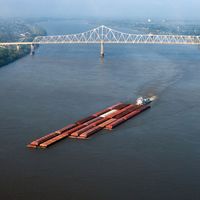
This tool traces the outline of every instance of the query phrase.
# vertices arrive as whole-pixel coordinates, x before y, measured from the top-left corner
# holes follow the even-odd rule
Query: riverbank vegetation
[[[41,27],[35,24],[19,19],[0,19],[0,42],[13,42],[22,41],[20,42],[27,41],[31,41],[37,36],[42,35],[46,35],[46,31]],[[16,46],[10,46],[6,47],[4,46],[0,46],[0,67],[16,60],[26,55],[30,52],[30,46],[28,45],[21,45],[18,50]]]

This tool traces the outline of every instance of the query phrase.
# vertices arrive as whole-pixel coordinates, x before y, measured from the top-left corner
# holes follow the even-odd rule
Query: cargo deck
[[[87,139],[87,138],[103,129],[111,130],[117,126],[132,118],[150,108],[150,106],[148,105],[144,105],[128,104],[120,102],[119,103],[104,109],[96,113],[78,121],[72,124],[70,124],[58,130],[48,134],[31,142],[31,143],[27,145],[27,147],[32,148],[46,148],[51,145],[65,138]]]

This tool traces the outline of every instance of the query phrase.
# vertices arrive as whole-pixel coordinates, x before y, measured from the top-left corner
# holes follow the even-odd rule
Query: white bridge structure
[[[97,43],[101,45],[101,56],[104,56],[104,44],[159,44],[182,45],[200,45],[200,36],[186,35],[165,35],[143,34],[136,34],[124,33],[110,28],[103,25],[83,33],[63,35],[47,36],[41,36],[35,37],[32,42],[8,42],[0,43],[0,47],[3,47],[12,45],[16,45],[18,50],[20,47],[20,45],[31,45],[31,53],[34,53],[35,45],[46,44],[97,44]]]

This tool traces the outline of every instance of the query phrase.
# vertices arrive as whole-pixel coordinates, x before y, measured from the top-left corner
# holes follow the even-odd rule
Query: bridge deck
[[[179,44],[186,45],[195,45],[200,44],[200,36],[186,35],[165,35],[143,34],[132,34],[120,32],[112,29],[103,25],[83,33],[74,34],[66,35],[44,36],[39,36],[35,38],[32,42],[4,42],[0,43],[0,46],[21,45],[47,44],[97,44],[101,43],[116,44],[170,44],[175,45]]]

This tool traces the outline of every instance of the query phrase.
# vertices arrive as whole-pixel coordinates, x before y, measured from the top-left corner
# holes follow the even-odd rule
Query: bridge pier
[[[31,44],[30,51],[30,55],[34,55],[35,53],[35,48],[34,44]]]
[[[100,44],[101,45],[100,50],[100,54],[103,59],[104,55],[104,42],[102,40]]]
[[[20,45],[17,45],[16,48],[18,52],[20,49]]]

